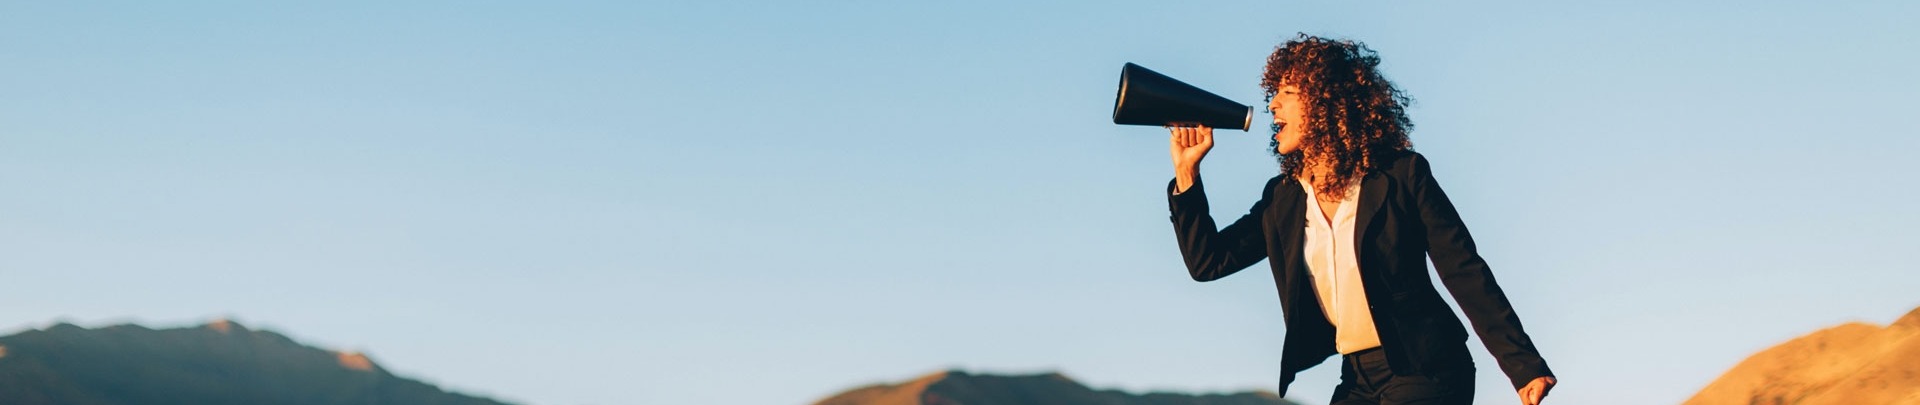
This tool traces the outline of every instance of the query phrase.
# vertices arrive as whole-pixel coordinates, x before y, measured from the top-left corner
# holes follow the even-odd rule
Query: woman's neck
[[[1302,165],[1302,173],[1297,173],[1296,178],[1302,181],[1312,184],[1318,184],[1322,181],[1330,180],[1339,177],[1344,177],[1335,173],[1332,165],[1323,163],[1311,162],[1306,164]]]

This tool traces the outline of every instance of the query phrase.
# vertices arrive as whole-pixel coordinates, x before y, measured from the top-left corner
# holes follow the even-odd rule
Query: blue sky
[[[1278,374],[1279,310],[1265,264],[1215,283],[1192,283],[1179,262],[1161,193],[1171,173],[1162,129],[1109,123],[1118,67],[1132,61],[1252,105],[1264,55],[1297,32],[1354,38],[1380,51],[1386,74],[1414,97],[1415,148],[1429,156],[1544,355],[1564,381],[1549,403],[1678,403],[1750,352],[1846,320],[1886,323],[1920,304],[1920,275],[1907,256],[1917,244],[1914,100],[1920,85],[1913,3],[1615,2],[1608,4],[1307,2],[665,2],[339,2],[324,4],[188,2],[0,2],[0,278],[0,327],[10,332],[54,323],[189,325],[222,316],[328,347],[363,350],[389,369],[457,389],[532,404],[805,403],[846,388],[957,367],[980,372],[1063,372],[1095,387],[1192,391],[1270,390]],[[1225,133],[1202,169],[1219,219],[1240,215],[1275,168],[1260,130]],[[1475,340],[1482,404],[1513,403],[1503,377]],[[1296,400],[1323,404],[1339,370],[1323,364],[1295,383]]]

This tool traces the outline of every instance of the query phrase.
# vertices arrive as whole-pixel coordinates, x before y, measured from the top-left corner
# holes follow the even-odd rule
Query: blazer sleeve
[[[1280,182],[1277,178],[1268,182],[1266,191],[1248,213],[1223,229],[1216,230],[1216,224],[1212,218],[1202,183],[1197,179],[1187,191],[1175,194],[1175,183],[1170,182],[1168,188],[1171,219],[1183,258],[1193,280],[1203,282],[1222,278],[1246,268],[1266,257],[1265,238],[1262,229],[1261,220],[1271,197],[1274,185]]]
[[[1443,283],[1462,309],[1474,329],[1517,390],[1535,378],[1554,375],[1523,329],[1521,322],[1484,259],[1478,254],[1473,240],[1458,213],[1433,176],[1428,161],[1416,153],[1412,159],[1412,172],[1408,177],[1410,190],[1418,205],[1419,215],[1426,228],[1430,258]]]

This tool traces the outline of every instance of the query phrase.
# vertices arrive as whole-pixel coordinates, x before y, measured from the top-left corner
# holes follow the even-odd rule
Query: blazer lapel
[[[1363,246],[1358,243],[1365,240],[1370,228],[1370,224],[1382,205],[1386,190],[1386,176],[1370,171],[1363,177],[1356,215],[1355,246]]]
[[[1284,180],[1274,193],[1278,227],[1276,231],[1282,238],[1280,242],[1281,252],[1280,274],[1281,280],[1289,299],[1299,300],[1307,305],[1318,305],[1302,298],[1312,297],[1303,293],[1311,293],[1311,288],[1302,288],[1309,278],[1303,255],[1305,231],[1305,193],[1298,181],[1290,178]],[[1289,319],[1295,318],[1293,313],[1299,306],[1294,302],[1284,302],[1283,314]]]

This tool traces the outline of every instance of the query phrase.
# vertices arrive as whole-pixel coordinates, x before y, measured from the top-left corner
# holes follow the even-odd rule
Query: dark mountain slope
[[[1206,394],[1200,395],[1169,393],[1132,394],[1116,390],[1094,390],[1058,373],[1016,376],[981,375],[949,370],[896,384],[880,384],[852,389],[819,401],[815,405],[1113,405],[1297,405],[1292,402],[1281,399],[1271,392],[1248,392],[1229,394]]]
[[[250,330],[232,322],[220,321],[197,327],[155,330],[136,325],[120,325],[91,329],[63,323],[41,330],[31,330],[0,338],[0,397],[9,405],[166,405],[170,404],[219,405],[283,404],[288,405],[341,405],[410,404],[433,405],[505,405],[494,400],[447,392],[431,385],[393,375],[358,353],[337,352],[306,346],[275,332]]]

